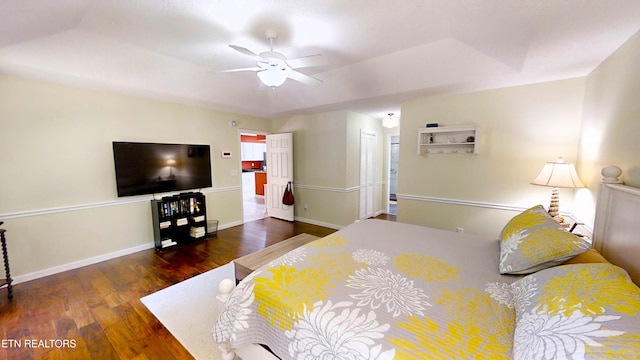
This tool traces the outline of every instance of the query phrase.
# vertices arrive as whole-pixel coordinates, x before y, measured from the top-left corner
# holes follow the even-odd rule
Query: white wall
[[[529,185],[545,163],[562,155],[568,162],[575,162],[579,141],[585,79],[576,79],[463,94],[429,97],[405,103],[402,107],[399,184],[398,220],[452,230],[462,226],[468,232],[497,237],[504,224],[520,209],[540,204],[548,207],[551,188]],[[443,126],[480,124],[479,154],[435,154],[417,155],[417,129],[434,122]],[[560,211],[571,211],[573,192],[569,190],[562,190]]]
[[[2,178],[0,190],[0,219],[5,220],[12,273],[17,280],[23,279],[91,259],[101,259],[110,255],[150,247],[153,240],[149,196],[117,198],[116,191],[111,141],[137,141],[210,144],[212,153],[213,188],[206,189],[208,217],[221,221],[221,226],[242,223],[241,203],[239,145],[237,129],[228,124],[235,119],[241,127],[270,131],[272,121],[183,105],[85,89],[0,74],[0,127],[3,135],[0,144],[0,162],[2,166]],[[235,155],[234,159],[221,159],[221,150],[233,150]]]
[[[590,191],[580,192],[576,200],[580,203],[578,214],[589,222],[593,222],[595,198],[601,177],[600,171],[604,166],[615,165],[621,167],[623,171],[622,179],[630,186],[640,187],[640,68],[637,63],[640,58],[640,32],[632,37],[587,77],[584,113],[582,121],[581,138],[579,151],[578,170],[583,181]]]
[[[347,225],[358,219],[359,189],[360,129],[378,132],[378,138],[376,162],[377,166],[376,179],[377,183],[376,202],[376,211],[381,211],[382,183],[383,140],[380,121],[361,114],[347,111],[338,111],[299,116],[274,121],[273,132],[292,132],[294,137],[294,174],[296,198],[295,214],[297,219],[331,227],[339,227]],[[307,209],[303,209],[306,203]]]

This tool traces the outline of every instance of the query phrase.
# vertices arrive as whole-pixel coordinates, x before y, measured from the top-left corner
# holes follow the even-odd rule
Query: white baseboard
[[[343,225],[338,225],[319,221],[305,218],[301,217],[294,217],[295,221],[298,221],[307,223],[311,224],[330,228],[338,230],[344,227]]]
[[[25,282],[67,271],[79,268],[123,256],[129,255],[137,252],[154,248],[155,244],[151,242],[140,245],[88,258],[60,265],[26,274],[13,277],[13,284],[16,284]],[[221,230],[243,224],[240,221],[220,225],[217,230]]]
[[[133,247],[112,252],[84,259],[61,265],[14,277],[12,282],[16,284],[44,277],[94,264],[119,257],[131,254],[140,251],[154,248],[154,243],[152,242]]]
[[[345,225],[340,225],[324,222],[306,218],[300,217],[294,217],[295,221],[298,221],[307,223],[320,226],[326,227],[334,229],[339,230],[345,227]],[[374,213],[373,217],[375,217],[385,213],[384,210],[379,210]]]
[[[224,224],[218,226],[218,230],[222,230],[244,224],[243,223],[243,221],[234,221],[236,222],[232,222]]]

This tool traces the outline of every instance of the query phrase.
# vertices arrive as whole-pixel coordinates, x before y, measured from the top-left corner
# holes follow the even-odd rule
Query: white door
[[[361,133],[360,162],[360,209],[359,218],[362,219],[374,216],[375,212],[374,202],[375,198],[374,169],[374,162],[376,138],[376,134],[372,132],[363,131]]]
[[[399,136],[392,136],[392,141],[390,145],[390,152],[389,159],[390,157],[389,176],[389,200],[396,201],[398,178],[399,152]]]
[[[281,134],[266,135],[267,162],[267,189],[266,204],[268,216],[274,217],[290,221],[294,221],[294,205],[289,206],[282,203],[283,194],[288,183],[293,181],[293,154],[292,133],[285,133]]]

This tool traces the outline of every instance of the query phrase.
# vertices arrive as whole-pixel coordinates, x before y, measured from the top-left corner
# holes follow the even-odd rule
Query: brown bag
[[[294,195],[293,195],[291,182],[288,182],[283,195],[282,203],[285,205],[289,205],[289,206],[294,204]]]

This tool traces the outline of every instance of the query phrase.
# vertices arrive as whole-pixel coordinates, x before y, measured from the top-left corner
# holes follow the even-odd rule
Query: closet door
[[[374,174],[375,160],[374,162],[376,139],[376,133],[363,130],[361,131],[360,152],[360,209],[359,218],[362,219],[374,216],[375,214],[375,208],[374,204],[375,198],[375,183]]]

